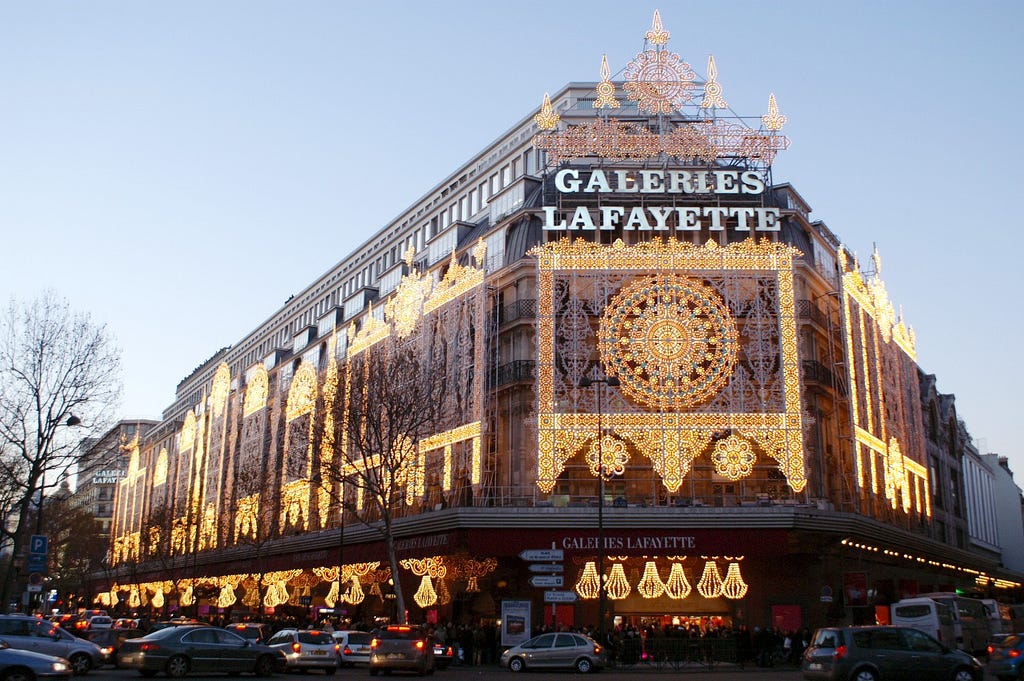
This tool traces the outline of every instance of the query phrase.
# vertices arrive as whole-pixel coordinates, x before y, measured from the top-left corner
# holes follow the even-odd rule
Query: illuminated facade
[[[388,580],[402,579],[414,619],[495,617],[500,598],[533,599],[539,618],[545,591],[533,587],[521,550],[554,547],[564,550],[563,585],[577,600],[542,612],[578,624],[595,622],[603,561],[605,593],[615,616],[664,622],[682,618],[777,626],[795,610],[803,627],[838,619],[873,620],[871,605],[897,597],[907,584],[925,592],[991,580],[1012,588],[997,559],[935,536],[933,491],[914,335],[887,297],[876,252],[871,277],[789,184],[773,182],[771,161],[790,146],[780,102],[768,95],[765,115],[744,119],[727,108],[726,77],[709,57],[704,78],[668,47],[670,35],[656,14],[641,52],[613,78],[606,57],[600,60],[600,82],[568,85],[450,176],[237,344],[219,352],[178,385],[178,398],[140,446],[138,458],[119,485],[112,554],[121,567],[118,584],[105,584],[105,596],[200,608],[346,605],[357,615],[389,614]],[[376,531],[356,523],[352,510],[367,508],[359,490],[324,484],[381,460],[350,461],[350,435],[332,419],[361,405],[359,361],[390,344],[407,345],[434,362],[448,389],[435,431],[400,443],[415,453],[401,470],[388,470],[402,489],[395,528],[402,575],[391,575]],[[873,601],[843,598],[854,573],[864,573]]]

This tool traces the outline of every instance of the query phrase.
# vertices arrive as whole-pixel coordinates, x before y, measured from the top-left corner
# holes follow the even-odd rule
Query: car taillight
[[[115,648],[107,646],[109,647],[105,647],[101,648],[101,652],[102,651],[104,655],[111,655],[114,653],[114,649]]]
[[[1015,658],[1019,656],[1020,654],[1020,650],[1016,649],[1012,649],[1008,651],[1008,657]]]
[[[340,653],[341,648],[340,644],[336,644],[335,643],[334,648],[336,654]]]
[[[833,657],[836,660],[840,660],[844,659],[848,651],[847,646],[841,645],[834,650]]]
[[[371,648],[377,648],[379,647],[381,642],[380,639],[375,638],[371,640],[371,645],[370,643]]]
[[[296,653],[300,653],[301,651],[301,644],[297,642],[293,642],[291,646],[292,650]]]
[[[152,643],[144,643],[140,645],[140,650],[147,652],[152,652],[157,651],[161,648],[158,644]]]
[[[343,651],[344,656],[345,655],[350,655],[353,653],[348,645],[346,645]]]
[[[426,643],[422,640],[418,640],[416,641],[415,642],[415,647],[419,650],[424,648]]]
[[[454,650],[452,646],[449,646],[449,647],[445,649],[445,655],[448,656],[454,656]]]
[[[986,647],[986,651],[989,656],[990,655],[992,654],[994,650],[994,646],[990,645]]]
[[[594,647],[594,655],[599,654],[602,652],[602,648],[599,644],[595,644]]]

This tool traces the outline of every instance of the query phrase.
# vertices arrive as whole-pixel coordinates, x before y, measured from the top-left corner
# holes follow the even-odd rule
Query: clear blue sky
[[[604,52],[615,73],[640,50],[655,7],[672,35],[669,46],[704,75],[708,54],[714,54],[726,100],[741,115],[764,114],[769,92],[775,92],[793,145],[776,160],[774,180],[791,182],[825,222],[865,263],[877,243],[890,296],[916,332],[920,364],[951,394],[981,449],[1008,455],[1020,481],[1024,476],[1024,445],[1020,443],[1023,317],[1010,302],[1024,284],[1019,253],[1021,135],[1006,121],[1024,109],[1018,74],[1024,64],[1024,2],[659,2],[293,1],[6,1],[0,3],[0,298],[28,298],[50,286],[108,326],[124,350],[124,415],[157,417],[173,399],[175,385],[218,348],[236,342],[392,218],[569,81],[596,80]]]

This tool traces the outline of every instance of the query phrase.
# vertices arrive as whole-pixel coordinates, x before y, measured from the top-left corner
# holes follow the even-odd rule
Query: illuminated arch
[[[213,418],[219,417],[224,411],[226,407],[230,390],[231,377],[230,376],[230,369],[226,363],[221,363],[215,374],[211,390],[210,403]]]
[[[317,377],[314,369],[310,363],[302,363],[294,374],[289,392],[286,410],[286,420],[291,421],[300,416],[309,414],[314,410],[317,393]]]
[[[264,365],[259,364],[254,367],[252,376],[249,381],[247,386],[243,409],[243,417],[248,416],[257,411],[266,407],[269,390],[269,376],[267,370]]]

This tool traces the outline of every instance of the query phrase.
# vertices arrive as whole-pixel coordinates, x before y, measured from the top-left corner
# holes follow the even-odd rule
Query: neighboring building
[[[994,478],[992,494],[996,507],[996,521],[997,541],[1002,549],[1002,563],[1005,568],[1019,573],[1024,571],[1024,519],[1022,519],[1022,508],[1024,504],[1021,489],[1014,481],[1013,473],[1009,468],[1007,458],[996,454],[986,454],[981,456]]]
[[[449,378],[444,424],[416,441],[417,463],[395,473],[405,486],[395,526],[405,592],[415,594],[411,618],[496,619],[502,599],[530,599],[536,614],[566,623],[596,623],[599,607],[597,570],[604,564],[609,609],[635,624],[743,624],[795,628],[835,621],[873,622],[876,607],[908,594],[992,584],[1001,594],[1020,586],[1020,576],[968,542],[961,463],[963,443],[950,397],[937,395],[916,364],[915,338],[887,297],[876,252],[870,276],[790,184],[773,182],[771,162],[788,144],[774,96],[756,129],[727,110],[712,60],[703,81],[666,46],[667,35],[656,18],[644,50],[624,69],[624,82],[570,83],[450,175],[242,339],[215,354],[178,385],[176,401],[143,439],[118,487],[112,554],[124,567],[120,586],[136,584],[156,602],[215,607],[257,607],[263,605],[323,606],[337,603],[337,560],[343,549],[352,618],[390,615],[381,538],[338,507],[339,493],[349,509],[365,504],[357,489],[323,489],[322,474],[346,455],[343,438],[320,433],[325,404],[357,409],[364,394],[352,369],[390,343],[412,343]],[[564,579],[537,579],[519,553],[553,547],[563,551]],[[535,583],[558,585],[551,597]]]
[[[968,437],[965,447],[963,461],[965,506],[967,510],[968,530],[970,540],[977,550],[993,552],[997,557],[1002,552],[998,530],[998,508],[999,496],[995,491],[996,477]]]
[[[86,509],[101,525],[100,539],[109,541],[117,483],[127,474],[131,448],[145,438],[149,429],[157,425],[157,421],[135,419],[120,421],[100,438],[84,440],[80,448],[82,452],[77,464],[75,493],[70,497],[72,507]]]

